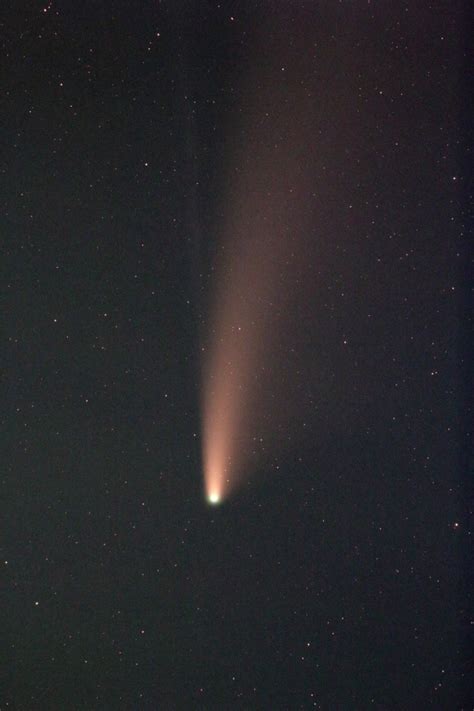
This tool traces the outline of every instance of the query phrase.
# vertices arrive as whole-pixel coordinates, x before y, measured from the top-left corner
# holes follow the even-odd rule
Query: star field
[[[466,7],[464,3],[258,2],[34,2],[8,4],[2,18],[1,313],[2,317],[0,616],[0,709],[164,709],[241,710],[468,708],[470,603],[468,488],[469,355],[467,329],[468,152],[466,146]],[[239,462],[238,478],[228,471],[229,491],[203,490],[203,383],[209,373],[232,396],[211,421],[222,424],[221,450]]]

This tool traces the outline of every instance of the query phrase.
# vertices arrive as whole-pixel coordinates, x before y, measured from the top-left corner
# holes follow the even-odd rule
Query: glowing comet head
[[[221,500],[221,499],[220,495],[216,492],[211,492],[208,496],[208,500],[210,504],[215,505],[219,504]]]

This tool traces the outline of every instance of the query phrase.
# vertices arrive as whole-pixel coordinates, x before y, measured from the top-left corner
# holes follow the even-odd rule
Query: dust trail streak
[[[271,415],[272,409],[284,407],[282,389],[279,385],[275,363],[278,358],[275,349],[292,316],[291,305],[304,261],[301,236],[307,226],[306,199],[311,139],[311,107],[304,84],[305,72],[302,47],[287,48],[282,35],[274,35],[274,46],[267,49],[268,56],[260,58],[244,93],[245,116],[235,132],[244,138],[233,151],[224,204],[222,258],[216,269],[216,281],[210,321],[209,346],[205,354],[203,389],[203,459],[206,495],[210,502],[217,503],[229,494],[244,474],[254,467],[275,422]],[[282,51],[279,42],[285,49],[285,67],[281,66]]]

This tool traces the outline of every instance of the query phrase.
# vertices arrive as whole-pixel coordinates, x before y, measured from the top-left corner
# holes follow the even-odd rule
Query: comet
[[[288,47],[283,25],[281,36],[275,35],[274,46],[256,49],[254,69],[242,89],[246,111],[232,119],[227,161],[228,175],[222,182],[217,230],[221,238],[215,262],[204,337],[202,383],[202,434],[204,485],[207,501],[215,505],[227,498],[245,478],[281,446],[283,429],[290,416],[288,363],[282,345],[289,338],[300,318],[294,310],[295,295],[302,291],[302,276],[306,266],[303,240],[310,236],[312,152],[307,149],[313,142],[313,100],[305,89],[306,74],[313,70],[305,58],[313,55],[303,47],[293,48],[285,59],[285,73],[281,68],[281,47]],[[245,141],[237,142],[234,136],[245,136]],[[302,22],[301,38],[306,33]],[[260,56],[262,50],[266,55],[263,62]]]

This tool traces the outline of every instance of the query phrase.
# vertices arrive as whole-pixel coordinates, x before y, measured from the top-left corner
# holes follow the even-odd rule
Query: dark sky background
[[[467,559],[467,351],[462,326],[466,309],[465,136],[465,5],[460,2],[205,2],[18,2],[2,9],[1,308],[2,331],[0,709],[269,709],[467,709],[472,656],[468,650]],[[203,497],[200,399],[203,334],[207,333],[224,207],[232,198],[231,162],[246,143],[246,95],[259,96],[258,68],[265,66],[266,96],[278,91],[285,61],[304,51],[305,86],[313,99],[314,128],[307,143],[315,197],[296,196],[312,219],[306,226],[304,260],[315,271],[297,322],[283,340],[295,400],[305,417],[291,418],[271,466],[262,465],[221,507],[209,507]]]

